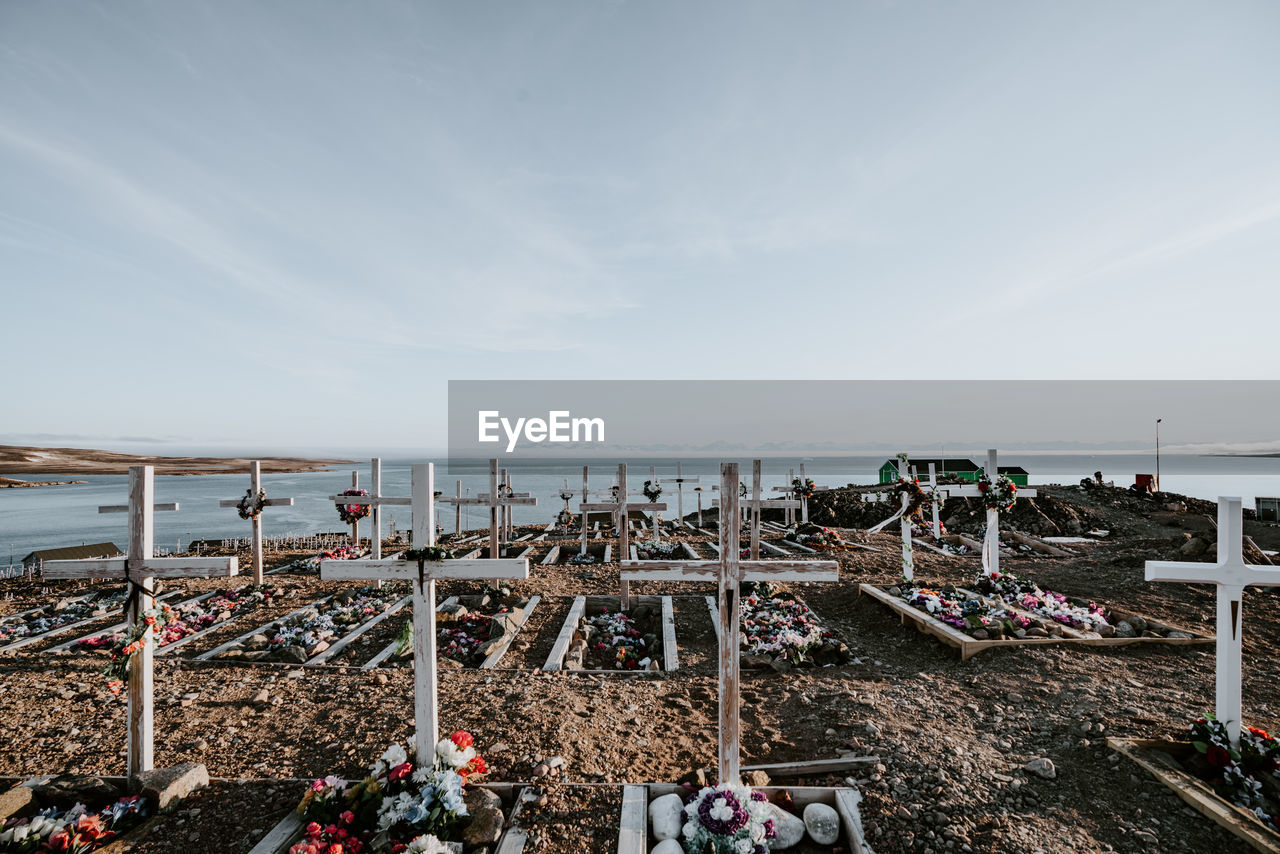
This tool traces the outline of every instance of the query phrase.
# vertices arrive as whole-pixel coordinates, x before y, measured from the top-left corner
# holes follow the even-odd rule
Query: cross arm
[[[737,564],[736,571],[740,581],[834,582],[839,580],[838,563],[833,561],[770,561]],[[722,565],[721,561],[627,561],[620,562],[620,580],[627,581],[716,581]]]
[[[109,505],[98,507],[99,514],[127,513],[129,510],[129,505]],[[153,505],[153,511],[178,511],[180,507],[179,503],[158,503]]]
[[[423,576],[427,578],[444,579],[491,579],[495,578],[528,579],[528,559],[514,559],[464,560],[423,561]],[[322,580],[360,580],[364,581],[385,580],[416,580],[419,576],[419,564],[415,561],[381,560],[322,560],[320,566],[320,576]]]
[[[238,559],[234,557],[226,558],[185,558],[151,558],[131,564],[126,558],[117,558],[89,560],[47,561],[42,564],[43,577],[50,580],[86,578],[125,578],[127,567],[131,575],[182,578],[204,578],[224,575],[231,576],[238,574]]]

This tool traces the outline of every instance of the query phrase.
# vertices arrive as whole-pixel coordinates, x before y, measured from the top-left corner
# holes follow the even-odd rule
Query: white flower
[[[455,769],[461,768],[468,764],[477,755],[474,747],[460,748],[450,739],[446,739],[439,741],[436,747],[437,756],[450,768]]]
[[[407,753],[401,745],[397,744],[392,744],[384,753],[381,757],[381,761],[387,763],[388,767],[393,768],[408,761]]]
[[[412,854],[451,854],[454,850],[453,846],[443,842],[433,835],[429,834],[424,834],[411,840],[406,850]]]
[[[756,844],[750,839],[740,839],[735,844],[736,851],[740,854],[752,854]]]
[[[718,821],[726,822],[732,819],[734,814],[733,808],[729,807],[725,798],[716,798],[709,813],[710,817]]]

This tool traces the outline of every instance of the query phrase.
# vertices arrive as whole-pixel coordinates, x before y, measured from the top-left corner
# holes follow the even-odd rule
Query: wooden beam
[[[617,854],[643,854],[646,850],[648,799],[646,787],[641,785],[626,785],[623,789],[623,796],[620,814]]]
[[[586,602],[585,596],[577,596],[574,600],[553,647],[542,669],[546,671],[558,671],[562,669],[564,659],[576,628],[585,608]]]
[[[661,601],[663,649],[663,670],[672,673],[678,669],[678,660],[672,598],[671,596],[662,596]]]
[[[540,601],[541,595],[533,595],[523,608],[523,617],[511,633],[505,636],[502,643],[490,653],[482,663],[479,669],[494,669],[514,641],[519,632],[528,621],[536,606]]]

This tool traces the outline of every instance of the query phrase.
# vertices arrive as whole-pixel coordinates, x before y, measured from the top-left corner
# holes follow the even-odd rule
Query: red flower
[[[323,828],[318,823],[313,821],[308,824],[305,829],[305,834],[308,836],[317,836],[322,832]]]
[[[1230,755],[1227,750],[1217,745],[1210,745],[1207,750],[1206,757],[1209,764],[1216,769],[1224,769],[1230,765],[1232,761]]]
[[[413,770],[413,765],[409,762],[405,762],[391,769],[389,776],[389,782],[397,782],[410,776]]]
[[[348,810],[340,814],[339,818],[342,823],[346,824],[350,824],[354,822],[355,817],[352,811]]]
[[[465,749],[473,744],[474,740],[471,734],[462,730],[457,730],[451,736],[451,740],[455,745],[461,749]]]

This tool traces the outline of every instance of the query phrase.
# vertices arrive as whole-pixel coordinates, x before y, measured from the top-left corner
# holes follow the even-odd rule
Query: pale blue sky
[[[776,2],[515,3],[123,2],[0,2],[0,318],[10,349],[0,441],[125,445],[120,437],[154,437],[183,445],[443,445],[447,378],[1280,378],[1280,4],[1269,2],[926,3]]]

